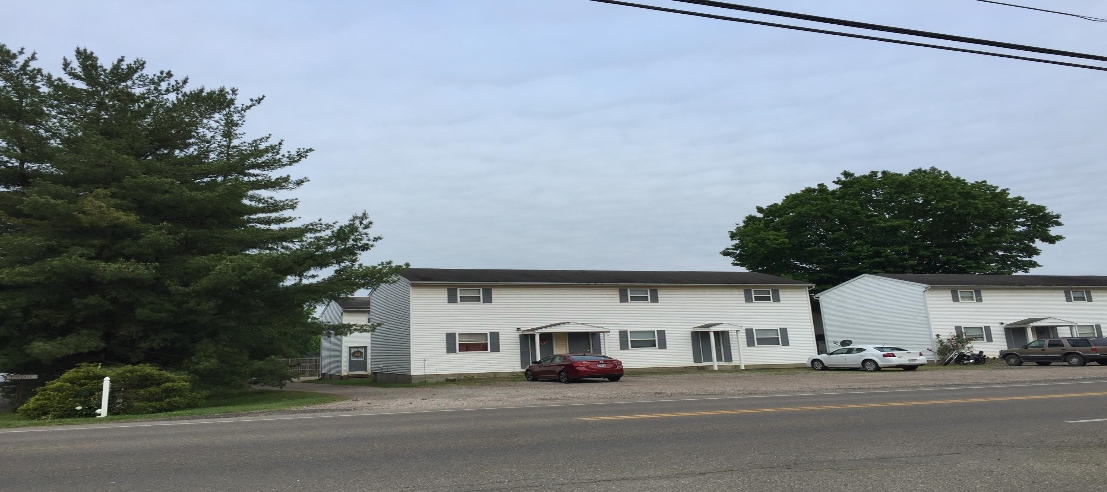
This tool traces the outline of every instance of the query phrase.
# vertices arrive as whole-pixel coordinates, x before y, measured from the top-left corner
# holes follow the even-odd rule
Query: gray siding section
[[[913,350],[935,349],[929,322],[926,298],[926,286],[884,277],[863,275],[819,294],[824,334],[828,352],[839,347],[834,343],[846,339],[851,340],[856,344],[890,344]],[[946,301],[950,303],[949,294],[945,292]],[[928,352],[932,359],[934,354]]]
[[[372,335],[370,371],[397,374],[411,374],[411,319],[410,299],[411,287],[409,282],[401,277],[394,283],[380,286],[371,293],[372,310],[370,312],[370,322],[380,323]]]
[[[320,374],[341,375],[342,369],[342,337],[322,337],[320,345]],[[342,322],[342,309],[338,303],[334,301],[329,301],[320,313],[318,317],[322,322],[330,324],[337,324]]]

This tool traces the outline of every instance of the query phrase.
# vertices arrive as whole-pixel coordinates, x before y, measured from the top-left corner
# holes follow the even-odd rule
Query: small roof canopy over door
[[[599,326],[575,322],[560,322],[536,327],[519,329],[519,332],[524,334],[553,332],[564,333],[568,332],[587,333],[607,333],[611,330]]]
[[[1076,323],[1052,317],[1038,317],[1034,318],[1028,318],[1003,325],[1007,328],[1018,328],[1038,326],[1064,326],[1075,325]]]

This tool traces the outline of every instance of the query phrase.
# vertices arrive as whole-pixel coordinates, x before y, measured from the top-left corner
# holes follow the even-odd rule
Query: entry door
[[[732,356],[728,331],[716,331],[712,332],[702,331],[692,331],[693,361],[696,363],[720,361],[718,362],[732,362]],[[715,337],[715,351],[712,355],[710,337]]]
[[[1027,330],[1024,328],[1005,328],[1005,334],[1008,346],[1007,348],[1020,348],[1028,343],[1027,336]]]
[[[348,368],[349,372],[367,372],[367,346],[353,346],[349,348],[349,363]]]

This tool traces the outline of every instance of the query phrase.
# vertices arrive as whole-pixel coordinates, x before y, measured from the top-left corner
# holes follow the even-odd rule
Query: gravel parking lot
[[[603,401],[623,401],[697,397],[831,392],[845,390],[889,389],[1057,382],[1080,380],[1107,382],[1107,366],[1091,365],[1082,367],[1054,366],[1032,366],[1012,367],[990,364],[986,366],[960,367],[929,367],[913,372],[891,369],[871,373],[860,371],[816,371],[804,369],[730,371],[696,371],[680,373],[634,375],[631,371],[621,381],[589,380],[568,384],[507,379],[469,381],[404,387],[378,387],[362,385],[340,385],[294,382],[285,387],[289,390],[329,393],[345,396],[351,399],[307,408],[316,411],[414,411],[444,409],[477,408]]]

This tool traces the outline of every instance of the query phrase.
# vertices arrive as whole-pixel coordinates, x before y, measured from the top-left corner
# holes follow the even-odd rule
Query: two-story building
[[[1001,349],[1022,346],[1031,340],[1072,336],[1102,337],[1102,325],[1107,322],[1107,276],[997,275],[895,274],[866,275],[850,280],[816,295],[820,305],[824,333],[830,349],[837,342],[848,339],[856,343],[898,345],[911,350],[937,349],[935,337],[962,334],[973,340],[973,348],[995,357]]]
[[[342,336],[323,336],[320,341],[320,376],[324,378],[333,378],[354,376],[369,377],[369,348],[371,344],[371,333],[361,332]],[[321,322],[334,324],[354,324],[365,325],[369,324],[370,298],[366,297],[345,297],[328,302],[317,316]]]
[[[430,381],[463,375],[517,373],[538,358],[555,353],[597,353],[619,358],[627,369],[697,366],[716,368],[802,365],[816,350],[807,283],[763,274],[740,272],[448,269],[410,268],[391,284],[383,285],[371,292],[370,321],[380,324],[372,334],[370,369],[377,380],[405,382]]]

